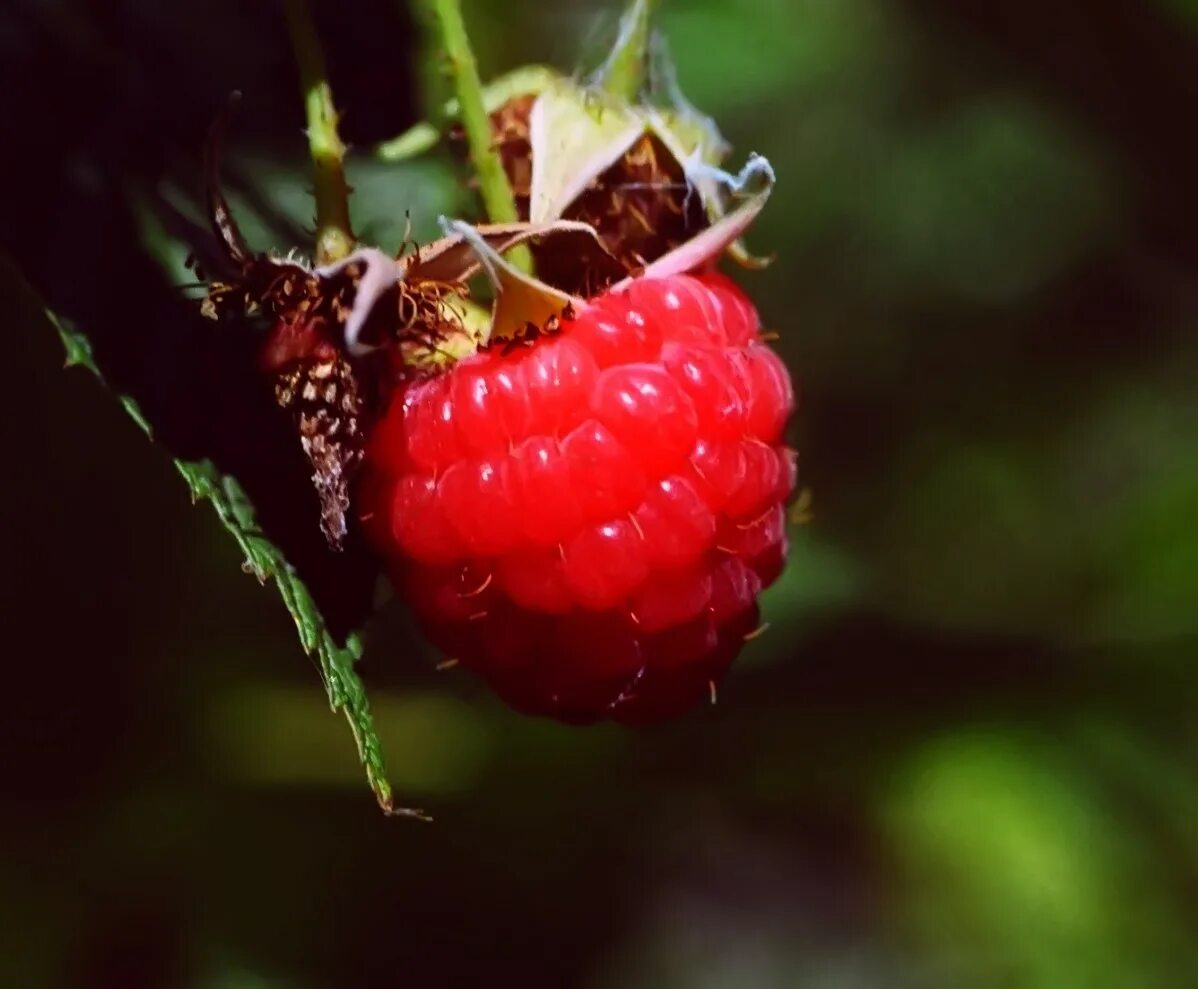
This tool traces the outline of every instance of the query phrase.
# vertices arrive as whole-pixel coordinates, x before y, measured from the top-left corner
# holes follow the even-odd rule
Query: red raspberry
[[[358,496],[369,537],[389,563],[392,580],[436,645],[484,678],[514,708],[571,722],[648,723],[682,712],[707,696],[758,624],[757,596],[781,571],[786,549],[784,503],[794,488],[794,455],[780,440],[794,401],[788,370],[761,339],[753,306],[727,278],[710,275],[642,279],[595,299],[562,324],[561,332],[510,350],[494,346],[431,378],[414,379],[398,388],[370,443]]]

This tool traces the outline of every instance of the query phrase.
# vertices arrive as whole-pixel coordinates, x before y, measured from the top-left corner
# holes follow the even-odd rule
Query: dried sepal
[[[623,268],[616,280],[647,265],[721,219],[734,204],[719,171],[730,150],[713,121],[690,105],[677,89],[670,70],[662,68],[666,100],[657,102],[630,102],[596,86],[561,77],[550,79],[537,94],[521,94],[491,113],[494,140],[522,216],[535,225],[563,219],[585,222],[597,230],[606,254],[618,260]],[[606,264],[586,251],[565,260],[560,252],[533,250],[538,273],[548,282],[578,295],[593,295],[612,284]],[[727,246],[730,257],[746,267],[760,267],[769,262],[753,257],[739,240]]]
[[[775,174],[767,158],[754,154],[738,175],[721,172],[715,178],[734,195],[745,198],[738,206],[715,223],[682,245],[653,262],[642,273],[644,277],[663,277],[700,270],[713,264],[740,239],[763,209],[775,183]],[[627,279],[616,288],[624,286],[631,279]]]
[[[568,218],[595,226],[607,251],[625,267],[620,277],[644,267],[720,219],[734,206],[715,174],[731,150],[713,121],[695,108],[682,94],[663,42],[650,31],[651,4],[636,0],[627,8],[615,46],[601,69],[585,82],[536,66],[502,77],[484,90],[484,107],[491,117],[492,135],[522,218],[534,224]],[[612,284],[599,278],[599,265],[587,254],[564,261],[559,254],[533,251],[537,270],[545,281],[576,294],[592,295]],[[426,125],[379,150],[389,160],[430,147],[436,130]],[[746,267],[761,267],[768,261],[753,257],[739,240],[728,245],[729,256]]]
[[[583,222],[567,220],[558,220],[541,224],[522,222],[503,224],[464,225],[470,233],[459,229],[433,244],[418,250],[402,261],[405,280],[466,281],[478,273],[483,262],[476,249],[479,237],[491,249],[503,254],[520,245],[537,240],[559,239],[564,235],[578,235],[596,244],[601,243],[593,227]],[[456,221],[446,221],[443,217],[442,227],[453,226]]]
[[[544,224],[515,223],[475,226],[452,220],[442,220],[446,237],[397,259],[373,248],[361,248],[341,261],[315,271],[321,279],[333,279],[356,271],[354,296],[343,321],[343,343],[350,356],[363,358],[384,345],[416,339],[419,346],[407,348],[408,359],[421,355],[435,363],[443,363],[447,356],[459,356],[494,339],[505,339],[521,334],[525,323],[535,323],[551,309],[559,310],[573,296],[528,276],[518,283],[494,276],[511,266],[501,259],[505,253],[526,242],[566,236],[584,238],[602,257],[605,252],[595,230],[585,223],[562,220]],[[423,299],[441,307],[442,331],[439,337],[403,332],[417,324],[409,317],[390,322],[401,335],[371,343],[364,335],[382,300],[394,290],[400,299]],[[482,271],[488,274],[495,289],[495,304],[489,321],[481,320],[468,299],[468,281]],[[620,269],[614,258],[606,257],[609,273]],[[555,300],[552,306],[541,305],[540,298]],[[425,319],[421,325],[429,330],[435,322]],[[437,344],[450,344],[449,352]]]
[[[534,223],[548,222],[563,217],[572,203],[604,172],[619,160],[645,131],[644,122],[632,107],[598,90],[589,90],[563,78],[547,89],[533,103],[529,120],[532,168],[529,220]]]
[[[472,248],[493,289],[494,297],[490,322],[485,343],[518,339],[556,330],[561,319],[582,304],[582,300],[518,270],[503,257],[503,252],[491,246],[478,229],[460,220],[442,220],[443,227],[448,237],[459,237]],[[543,229],[572,230],[581,226],[560,221]],[[509,249],[516,243],[508,243],[504,249]]]

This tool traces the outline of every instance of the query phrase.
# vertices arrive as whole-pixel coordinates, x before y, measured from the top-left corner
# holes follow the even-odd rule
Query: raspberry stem
[[[519,218],[513,191],[494,143],[477,64],[468,38],[459,0],[431,0],[447,65],[457,98],[457,112],[465,131],[471,162],[477,176],[486,215],[492,223],[516,222]],[[513,249],[510,260],[519,270],[528,273],[532,270],[531,254],[525,246]]]
[[[612,95],[630,102],[635,101],[644,89],[647,75],[652,31],[652,19],[659,0],[632,0],[621,20],[619,33],[615,46],[597,75],[596,81],[600,87]]]
[[[318,263],[325,264],[341,259],[352,251],[355,243],[349,216],[349,191],[344,172],[345,147],[338,134],[338,117],[332,98],[323,50],[306,0],[285,0],[285,10],[293,48],[299,68],[307,123],[307,133],[313,165],[313,178],[316,207],[316,258]]]
[[[432,7],[442,46],[446,64],[457,99],[457,114],[466,132],[470,158],[479,179],[481,193],[488,218],[495,223],[516,222],[518,217],[514,195],[505,175],[500,157],[494,147],[489,119],[484,102],[481,80],[458,0],[433,0]]]
[[[459,103],[455,97],[433,107],[428,119],[415,125],[400,135],[377,146],[375,153],[379,159],[388,162],[405,161],[423,154],[434,148],[443,135],[445,121],[459,114]],[[511,100],[521,96],[535,96],[544,91],[559,78],[558,73],[545,65],[530,65],[517,68],[494,79],[483,87],[484,107],[489,114],[497,111]]]

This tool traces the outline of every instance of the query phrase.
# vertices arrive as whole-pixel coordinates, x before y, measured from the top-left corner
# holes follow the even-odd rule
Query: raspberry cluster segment
[[[434,376],[414,376],[397,387],[370,440],[356,503],[369,539],[388,562],[392,579],[434,645],[481,676],[513,708],[578,724],[606,719],[640,725],[678,715],[707,697],[759,622],[757,597],[780,573],[786,553],[785,504],[795,485],[795,453],[783,444],[783,431],[795,404],[789,372],[762,339],[756,310],[736,286],[719,273],[636,279],[581,306],[553,333],[513,347],[492,346]]]

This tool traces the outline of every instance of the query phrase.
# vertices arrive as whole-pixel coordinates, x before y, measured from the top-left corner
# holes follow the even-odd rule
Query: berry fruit
[[[556,332],[506,346],[494,344],[436,374],[411,374],[394,389],[369,442],[355,500],[365,531],[387,563],[394,584],[436,646],[483,678],[516,709],[580,724],[601,719],[643,724],[678,714],[707,697],[758,624],[757,594],[779,575],[786,551],[785,502],[794,488],[794,454],[781,441],[794,401],[789,373],[762,339],[752,303],[725,277],[712,273],[636,279],[569,312]]]

